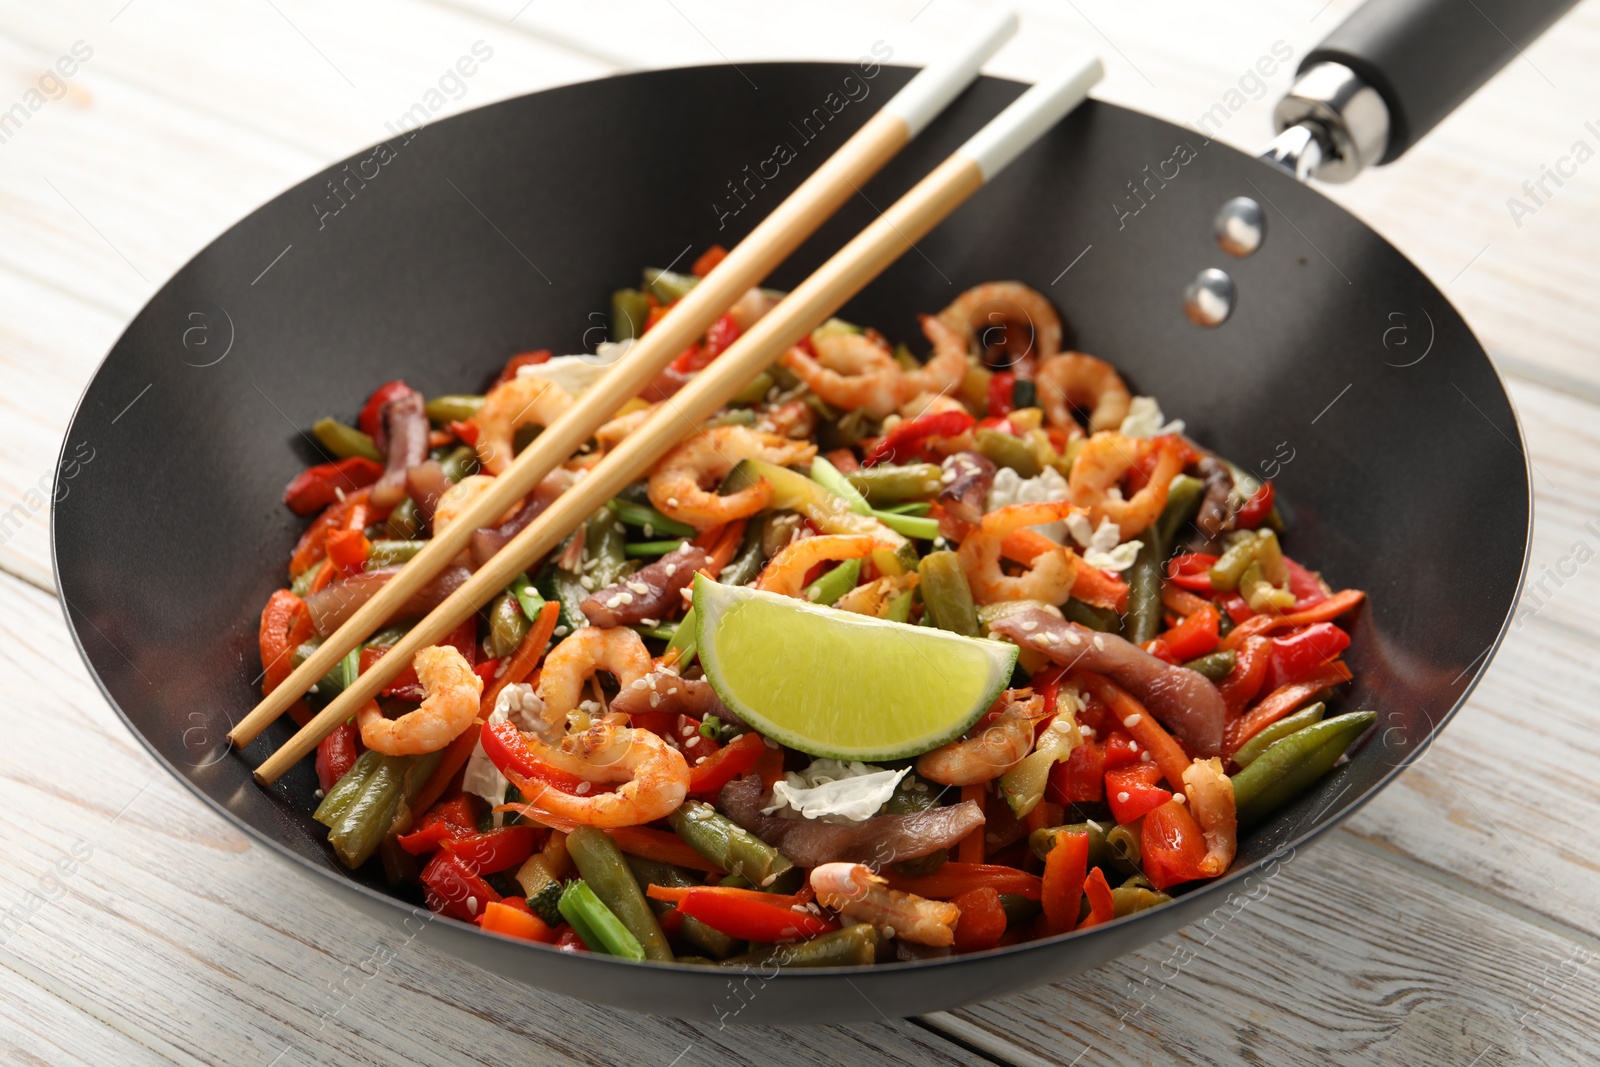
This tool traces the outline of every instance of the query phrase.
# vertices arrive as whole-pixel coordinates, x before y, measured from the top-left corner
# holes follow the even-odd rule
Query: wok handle
[[[1306,126],[1300,137],[1319,141],[1312,173],[1326,180],[1348,180],[1366,166],[1393,162],[1570,9],[1577,0],[1367,0],[1301,62],[1296,85],[1278,106],[1274,116],[1280,132]]]

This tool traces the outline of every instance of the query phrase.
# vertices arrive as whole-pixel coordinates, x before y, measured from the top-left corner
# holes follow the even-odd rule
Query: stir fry
[[[1046,298],[1016,281],[980,284],[920,323],[929,356],[840,319],[824,324],[442,643],[419,651],[403,673],[317,747],[318,808],[333,853],[351,869],[378,862],[393,885],[446,916],[569,951],[708,965],[834,966],[932,958],[1066,934],[1169,902],[1171,891],[1227,873],[1243,833],[1329,772],[1374,722],[1372,712],[1327,712],[1351,672],[1341,658],[1351,639],[1339,622],[1362,601],[1287,556],[1273,486],[1191,439],[1103,359],[1063,349],[1063,323]],[[293,479],[284,503],[311,520],[260,620],[264,690],[272,689],[439,532],[721,257],[714,248],[686,275],[646,270],[643,287],[614,294],[612,340],[587,356],[514,355],[484,393],[426,397],[400,380],[380,385],[350,424],[324,418],[312,432],[333,457]],[[572,457],[506,513],[292,709],[301,722],[357,676],[772,307],[779,295],[753,289]]]

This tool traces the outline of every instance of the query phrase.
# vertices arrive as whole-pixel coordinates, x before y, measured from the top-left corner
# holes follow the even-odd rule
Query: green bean
[[[1321,721],[1278,740],[1232,778],[1240,826],[1250,826],[1292,799],[1331,769],[1350,744],[1376,721],[1377,713],[1373,711],[1356,711]]]
[[[939,522],[932,518],[907,515],[889,511],[873,510],[871,514],[889,528],[909,538],[930,541],[940,536]]]
[[[1053,849],[1060,835],[1068,833],[1085,833],[1089,842],[1089,866],[1128,871],[1120,855],[1110,847],[1105,826],[1093,821],[1084,822],[1034,830],[1029,834],[1029,847],[1042,860]]]
[[[861,559],[851,559],[840,563],[807,586],[804,593],[806,599],[814,603],[832,605],[857,585],[861,570]]]
[[[928,515],[932,508],[931,503],[926,501],[914,501],[901,504],[893,505],[880,509],[875,509],[875,514],[882,515],[898,515],[920,517]]]
[[[675,551],[688,542],[680,540],[633,542],[626,543],[624,550],[625,557],[630,559],[639,558],[655,558],[669,554]]]
[[[590,886],[580,879],[567,885],[560,898],[559,909],[587,948],[593,951],[640,961],[646,958],[644,947],[614,913],[609,910]]]
[[[569,632],[587,625],[587,618],[581,609],[581,604],[589,595],[589,591],[583,587],[578,577],[550,562],[545,565],[533,580],[533,586],[544,601],[556,600],[560,606],[559,625],[567,627]]]
[[[587,522],[585,536],[585,572],[600,589],[614,584],[626,573],[626,540],[622,525],[608,508],[600,508]]]
[[[649,312],[649,303],[645,293],[634,289],[623,289],[612,292],[610,300],[610,327],[609,334],[611,342],[619,342],[635,338],[642,334]]]
[[[1318,701],[1261,729],[1234,753],[1233,762],[1242,769],[1257,759],[1275,742],[1321,721],[1325,713],[1325,703]]]
[[[856,409],[846,413],[836,420],[825,422],[818,427],[817,438],[819,446],[828,449],[855,447],[867,438],[878,434],[878,424],[865,409]]]
[[[1214,682],[1220,682],[1232,672],[1236,664],[1236,653],[1231,650],[1208,654],[1186,662],[1182,666],[1200,673]]]
[[[1013,411],[1030,408],[1038,407],[1038,396],[1035,381],[1018,377],[1013,382],[1011,401]]]
[[[392,646],[405,636],[413,626],[410,622],[387,626],[375,632],[363,643],[363,648],[387,648]]]
[[[1234,591],[1246,569],[1255,561],[1259,546],[1256,534],[1250,531],[1236,531],[1227,538],[1227,547],[1214,565],[1210,568],[1209,575],[1213,587],[1220,591]]]
[[[339,458],[362,457],[383,463],[384,459],[370,436],[353,427],[330,418],[323,418],[313,425],[312,432],[325,449]]]
[[[522,613],[530,622],[536,619],[546,601],[534,587],[532,581],[526,573],[522,573],[512,580],[507,590],[516,601]]]
[[[584,882],[629,931],[641,946],[647,959],[671,961],[673,953],[640,887],[616,843],[605,833],[591,826],[578,826],[567,835],[567,848]]]
[[[530,621],[524,613],[515,596],[509,590],[494,598],[489,607],[489,633],[487,650],[491,658],[504,658],[514,653],[520,645],[531,627]]]
[[[426,401],[425,410],[429,420],[436,423],[463,422],[475,417],[485,400],[485,396],[473,395],[452,394],[431,398]]]
[[[725,494],[738,491],[766,480],[772,486],[773,495],[769,505],[775,510],[790,510],[800,512],[815,523],[824,533],[848,535],[865,534],[893,544],[898,555],[908,566],[916,563],[915,551],[909,540],[874,517],[853,513],[844,500],[798,472],[757,459],[746,459],[737,464],[721,484],[719,491]]]
[[[729,404],[743,406],[754,405],[763,401],[774,384],[774,378],[770,373],[763,371],[754,378],[742,389],[730,399]]]
[[[1142,855],[1142,818],[1129,823],[1118,825],[1106,832],[1106,838],[1114,863],[1126,869],[1140,870]]]
[[[306,568],[299,575],[293,576],[289,589],[297,596],[303,598],[309,595],[311,585],[316,578],[318,573],[327,561],[325,560]]]
[[[1115,917],[1119,918],[1168,903],[1172,898],[1165,893],[1142,887],[1124,886],[1111,889]]]
[[[889,602],[885,609],[883,617],[888,621],[904,623],[908,622],[915,595],[914,590],[907,590],[897,596]]]
[[[695,611],[692,603],[680,621],[663,654],[663,660],[676,653],[669,661],[680,673],[693,664],[697,653],[697,629]]]
[[[408,539],[378,539],[371,542],[365,569],[371,570],[407,562],[425,547],[427,541]]]
[[[359,651],[352,650],[324,675],[310,690],[312,694],[330,699],[349,686],[359,672]],[[298,646],[291,654],[291,665],[297,667],[321,645],[321,638],[314,636],[306,642]]]
[[[872,509],[866,498],[845,475],[824,456],[818,455],[813,458],[810,474],[811,479],[829,491],[842,498],[854,513],[864,515],[869,514]]]
[[[479,472],[480,464],[475,450],[467,445],[451,451],[440,463],[446,478],[453,483],[457,483],[469,476]]]
[[[1042,912],[1042,902],[1017,894],[999,894],[999,901],[1006,917],[1008,927],[1030,922]]]
[[[718,961],[709,957],[700,955],[681,955],[675,957],[675,962],[682,964],[700,966],[718,966]],[[685,922],[690,921],[686,919]]]
[[[1139,536],[1143,543],[1126,575],[1129,588],[1127,611],[1123,618],[1123,636],[1133,643],[1142,645],[1156,637],[1161,628],[1162,616],[1161,594],[1164,565],[1164,550],[1152,525]]]
[[[774,848],[720,814],[711,804],[692,800],[686,802],[667,817],[677,835],[709,862],[731,874],[742,875],[761,888],[770,887],[779,875],[793,867],[793,863]]]
[[[942,488],[941,469],[937,464],[889,465],[859,469],[848,475],[850,483],[875,508],[911,501],[926,501],[937,497]]]
[[[1000,466],[1010,468],[1023,478],[1032,478],[1041,473],[1042,467],[1038,458],[1026,442],[1019,438],[992,428],[980,428],[975,433],[975,444],[976,450]]]
[[[1099,607],[1075,598],[1069,598],[1061,609],[1065,619],[1099,632],[1114,633],[1120,628],[1121,618],[1114,609]]]
[[[718,579],[726,585],[745,585],[754,580],[760,572],[765,558],[764,547],[764,537],[767,525],[771,518],[770,514],[747,524],[739,550]]]
[[[657,268],[647,268],[643,272],[645,288],[664,306],[682,298],[700,282],[698,277]]]
[[[633,624],[628,627],[644,637],[670,642],[675,635],[679,625],[671,622],[666,622],[651,626],[640,624]]]
[[[918,568],[920,577],[919,590],[927,616],[936,627],[974,638],[980,634],[974,602],[958,554],[950,551],[932,552],[921,559]]]
[[[619,496],[608,502],[607,507],[617,519],[626,525],[644,529],[646,538],[659,534],[682,538],[692,538],[698,533],[694,527],[670,519],[649,505],[632,502]]]
[[[807,940],[784,944],[765,945],[722,962],[724,966],[816,967],[863,966],[875,962],[879,935],[871,924],[861,923]]]
[[[738,950],[742,942],[690,916],[682,916],[676,936],[701,954],[707,963],[726,958]],[[704,883],[676,866],[627,855],[626,860],[634,876],[641,886],[658,885],[676,888],[691,888]],[[650,907],[658,916],[676,910],[671,902],[647,899]]]
[[[1203,499],[1205,485],[1201,480],[1187,475],[1180,475],[1173,480],[1169,489],[1167,501],[1161,514],[1153,525],[1165,556],[1169,556],[1184,527],[1193,520]]]
[[[391,511],[386,524],[386,529],[391,538],[399,540],[407,540],[415,538],[422,531],[423,525],[415,503],[408,495]]]
[[[442,758],[441,751],[414,756],[387,756],[368,750],[320,804],[313,817],[329,828],[329,843],[343,863],[352,869],[358,868],[370,858],[393,828],[398,815],[410,815],[406,807],[416,796]],[[345,779],[356,778],[349,790],[342,789]],[[359,765],[372,756],[366,769]]]

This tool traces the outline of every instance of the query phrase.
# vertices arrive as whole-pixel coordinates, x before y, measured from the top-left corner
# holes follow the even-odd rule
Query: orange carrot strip
[[[1247,637],[1267,634],[1278,629],[1331,621],[1353,608],[1364,599],[1365,593],[1360,590],[1349,589],[1340,591],[1300,612],[1284,615],[1266,613],[1257,615],[1238,624],[1220,643],[1218,651],[1234,649]]]
[[[975,864],[984,864],[986,843],[984,836],[985,826],[980,824],[957,844],[956,862]],[[986,785],[980,784],[963,786],[961,792],[961,802],[972,801],[979,805],[980,811],[984,807],[987,794]]]

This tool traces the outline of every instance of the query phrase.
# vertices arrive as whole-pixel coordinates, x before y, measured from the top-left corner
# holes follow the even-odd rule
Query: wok
[[[1275,873],[1277,861],[1364,804],[1436,735],[1471,690],[1504,632],[1524,571],[1532,507],[1516,415],[1483,349],[1442,293],[1381,236],[1288,173],[1181,127],[1102,102],[1082,106],[840,312],[898,339],[916,337],[916,318],[981,280],[1018,278],[1048,294],[1072,326],[1071,344],[1116,363],[1137,393],[1155,394],[1196,439],[1276,482],[1293,555],[1322,570],[1334,586],[1367,589],[1348,658],[1357,675],[1341,707],[1378,709],[1379,724],[1347,763],[1244,839],[1231,875],[1181,892],[1173,904],[1074,935],[941,961],[767,975],[734,984],[718,969],[621,961],[484,935],[389,891],[375,865],[351,875],[336,863],[311,815],[317,783],[309,760],[264,791],[249,770],[289,735],[283,721],[242,753],[229,753],[223,736],[257,698],[256,620],[304,523],[279,503],[285,482],[320,456],[302,431],[328,412],[350,414],[376,383],[400,376],[427,395],[476,388],[521,349],[593,350],[611,290],[716,241],[731,245],[913,73],[886,66],[864,81],[870,93],[821,121],[805,122],[857,67],[830,63],[774,63],[637,73],[543,92],[463,114],[363,152],[296,186],[233,226],[176,274],[129,325],[87,387],[64,443],[64,464],[84,441],[96,450],[53,507],[53,541],[60,597],[81,652],[108,699],[158,760],[221,815],[340,901],[407,928],[436,948],[533,985],[649,1013],[771,1024],[909,1015],[992,997],[1088,969],[1192,922]],[[1358,13],[1312,61],[1336,57],[1388,105],[1387,144],[1371,138],[1372,92],[1290,107],[1286,123],[1311,115],[1311,135],[1280,141],[1277,156],[1304,171],[1339,162],[1341,121],[1348,167],[1395,156],[1506,58],[1509,39],[1461,23],[1448,3],[1387,4],[1389,18]],[[1024,89],[1012,81],[982,78],[769,281],[790,288]],[[1266,241],[1247,259],[1220,251],[1211,224],[1220,204],[1244,195],[1264,208]],[[1209,330],[1185,317],[1184,289],[1205,267],[1223,267],[1235,286],[1231,318]],[[1527,42],[1566,6],[1482,3],[1508,33]],[[1431,33],[1396,53],[1433,68],[1413,78],[1381,46]],[[764,164],[782,141],[795,153],[776,173]]]

